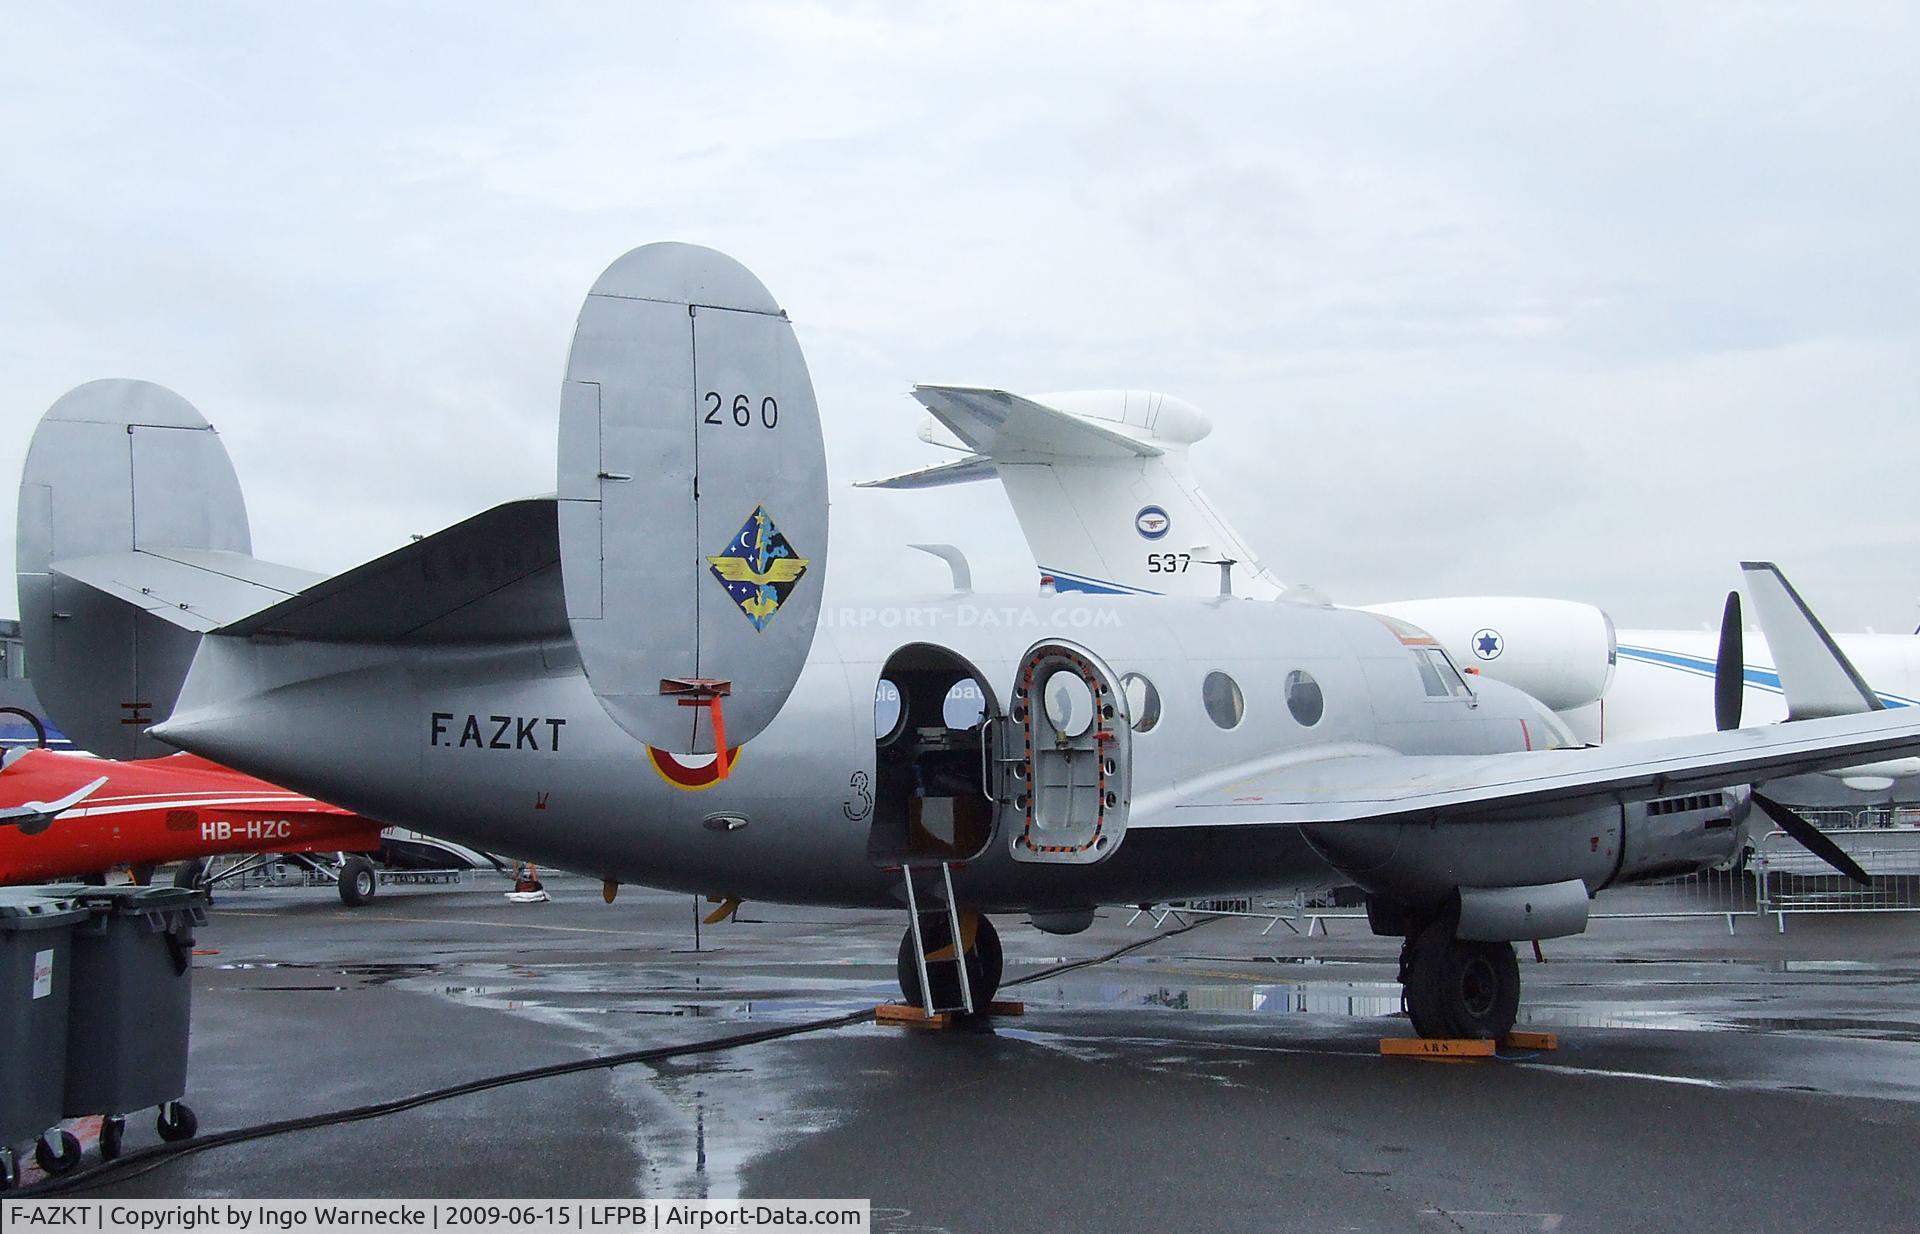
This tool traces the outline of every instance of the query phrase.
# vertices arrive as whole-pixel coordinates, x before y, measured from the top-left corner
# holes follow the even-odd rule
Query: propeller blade
[[[1714,683],[1714,702],[1716,726],[1720,732],[1740,727],[1744,692],[1744,651],[1740,592],[1729,591],[1723,612]]]
[[[1752,795],[1752,803],[1758,807],[1779,827],[1804,847],[1838,871],[1859,884],[1871,885],[1871,878],[1846,852],[1817,828],[1786,807],[1756,791]]]

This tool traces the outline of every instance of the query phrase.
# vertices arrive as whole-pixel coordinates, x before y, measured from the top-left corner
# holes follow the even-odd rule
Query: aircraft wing
[[[1039,462],[1056,462],[1064,455],[1087,461],[1156,457],[1164,453],[1161,449],[1010,392],[997,389],[916,384],[912,395],[974,452],[1000,463]]]
[[[906,490],[931,488],[997,478],[998,473],[993,459],[977,454],[972,454],[963,459],[924,468],[877,480],[856,482],[855,487]]]
[[[1370,821],[1462,821],[1529,810],[1561,812],[1614,802],[1644,800],[1730,785],[1752,783],[1920,752],[1920,719],[1904,709],[1604,747],[1484,755],[1412,756],[1350,746],[1330,757],[1218,773],[1206,782],[1136,798],[1129,827],[1321,824]]]
[[[319,581],[324,576],[264,561],[239,552],[202,549],[140,549],[55,561],[48,569],[188,629],[204,633],[280,602]]]

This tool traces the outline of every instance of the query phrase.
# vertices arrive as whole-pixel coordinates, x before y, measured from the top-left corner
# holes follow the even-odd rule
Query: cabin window
[[[1220,729],[1236,728],[1244,716],[1244,699],[1240,688],[1235,680],[1223,672],[1216,671],[1208,674],[1203,683],[1202,702],[1209,717]]]
[[[985,700],[984,693],[978,683],[970,677],[956,683],[948,692],[943,702],[943,720],[948,728],[958,730],[971,729],[980,725],[985,715]]]
[[[885,745],[897,739],[904,728],[907,714],[902,693],[899,686],[889,679],[883,678],[877,682],[874,707],[876,744]]]
[[[1077,738],[1086,732],[1094,722],[1096,706],[1091,689],[1079,673],[1062,669],[1050,674],[1041,690],[1047,718],[1057,732],[1068,738]]]
[[[1315,678],[1303,670],[1293,670],[1285,680],[1285,695],[1289,712],[1298,723],[1305,727],[1311,727],[1321,719],[1324,713],[1324,696]]]
[[[1138,673],[1128,673],[1122,677],[1122,687],[1128,708],[1132,731],[1143,733],[1151,731],[1159,722],[1161,714],[1161,701],[1157,689],[1147,677]]]

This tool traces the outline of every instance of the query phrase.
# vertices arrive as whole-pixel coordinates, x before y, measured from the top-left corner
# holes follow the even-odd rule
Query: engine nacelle
[[[1728,862],[1737,852],[1751,801],[1750,789],[1735,787],[1531,818],[1459,819],[1437,822],[1370,822],[1306,825],[1301,830],[1310,845],[1353,882],[1403,911],[1371,913],[1377,932],[1398,933],[1455,905],[1462,911],[1462,937],[1493,938],[1505,929],[1511,939],[1551,937],[1585,928],[1568,884],[1576,881],[1589,889],[1691,873]]]
[[[1452,597],[1369,605],[1369,610],[1407,621],[1433,635],[1459,666],[1525,691],[1557,713],[1589,705],[1602,697],[1610,684],[1617,659],[1617,640],[1612,620],[1598,607],[1569,601],[1519,597]]]

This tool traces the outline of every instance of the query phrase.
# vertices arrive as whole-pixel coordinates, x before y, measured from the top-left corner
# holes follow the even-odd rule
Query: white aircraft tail
[[[235,471],[215,431],[192,405],[163,386],[115,378],[87,383],[58,399],[42,418],[31,440],[19,494],[16,564],[22,627],[36,692],[52,719],[82,747],[106,757],[142,757],[169,752],[144,734],[147,725],[165,718],[175,702],[202,633],[284,598],[313,577],[252,559],[248,517]]]
[[[1188,466],[1188,447],[1211,432],[1211,424],[1197,408],[1167,395],[1138,391],[1090,391],[1024,396],[987,388],[921,384],[912,392],[933,416],[920,435],[932,444],[969,452],[957,461],[863,484],[866,488],[913,489],[999,478],[1043,576],[1061,591],[1197,595],[1220,594],[1222,561],[1230,561],[1230,588],[1238,595],[1269,599],[1283,589],[1201,491]]]

